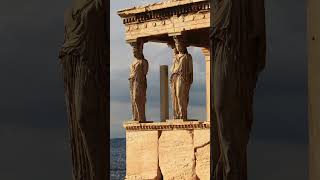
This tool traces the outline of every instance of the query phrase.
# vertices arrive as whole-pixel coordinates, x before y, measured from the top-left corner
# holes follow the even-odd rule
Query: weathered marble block
[[[204,180],[208,179],[209,180],[210,178],[210,131],[202,130],[194,130],[194,145],[196,161],[196,173],[199,179],[204,179]]]
[[[130,180],[141,179],[159,179],[158,155],[158,131],[128,131],[126,134],[126,179]]]
[[[196,179],[195,165],[195,157],[193,143],[193,134],[192,130],[176,130],[174,131],[163,131],[160,137],[159,142],[159,163],[162,174],[164,178],[169,180],[178,179]]]
[[[127,170],[126,179],[131,180],[142,180],[159,179],[163,178],[165,180],[186,180],[201,179],[205,180],[209,179],[210,165],[210,122],[188,121],[170,121],[165,122],[143,123],[125,123],[126,133],[127,160],[126,164]]]

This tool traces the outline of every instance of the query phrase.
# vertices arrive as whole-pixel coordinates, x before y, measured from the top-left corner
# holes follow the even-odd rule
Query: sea
[[[126,145],[125,138],[118,138],[116,139],[110,139],[110,180],[124,180],[126,172]]]

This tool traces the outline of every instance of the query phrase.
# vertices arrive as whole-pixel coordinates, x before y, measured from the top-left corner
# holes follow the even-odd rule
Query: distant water
[[[125,138],[120,138],[118,139],[111,139],[110,142],[110,179],[113,180],[122,180],[125,178],[126,170],[126,161],[125,163],[126,157],[126,145]]]

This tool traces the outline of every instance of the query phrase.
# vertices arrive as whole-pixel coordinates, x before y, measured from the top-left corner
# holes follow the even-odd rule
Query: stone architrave
[[[140,38],[155,36],[162,34],[179,34],[184,31],[189,31],[198,30],[210,27],[210,2],[207,0],[181,0],[173,1],[163,1],[156,3],[143,6],[132,7],[124,9],[118,11],[118,14],[122,19],[125,26],[125,40],[130,41]]]
[[[196,175],[195,168],[196,164],[195,159],[193,141],[193,135],[192,131],[184,130],[176,130],[174,131],[163,131],[159,139],[159,163],[161,172],[164,179],[169,180],[182,180],[186,179],[191,180],[196,180]]]
[[[131,65],[130,66],[130,72],[129,79],[130,89],[132,108],[132,120],[135,121],[146,121],[145,111],[146,97],[147,84],[147,80],[146,76],[148,72],[148,61],[144,58],[143,53],[143,42],[139,41],[135,43],[131,43],[131,44],[133,48],[134,59]]]
[[[63,73],[66,103],[68,114],[70,147],[71,149],[73,180],[97,180],[108,179],[107,174],[107,166],[108,138],[108,127],[109,121],[108,110],[108,97],[107,93],[108,87],[108,76],[109,65],[107,53],[106,10],[105,0],[73,0],[73,7],[66,11],[65,16],[65,38],[59,56],[62,67]]]
[[[174,119],[180,119],[187,120],[187,111],[189,100],[189,93],[193,80],[193,67],[192,56],[188,53],[186,45],[185,45],[181,36],[174,36],[175,45],[174,52],[175,53],[174,57],[174,61],[171,70],[172,74],[170,79],[172,99],[172,105],[173,109]]]
[[[160,173],[158,165],[158,131],[127,131],[126,134],[126,180],[142,180],[140,179],[156,180],[160,179],[161,174]]]
[[[247,147],[253,119],[252,107],[254,90],[259,73],[263,70],[265,65],[266,51],[265,16],[264,0],[246,1],[248,0],[214,0],[212,4],[212,12],[215,16],[211,18],[213,32],[211,34],[213,49],[213,67],[211,75],[213,75],[213,99],[214,109],[216,119],[211,116],[217,122],[212,122],[212,125],[217,124],[214,131],[211,131],[213,135],[218,136],[211,139],[218,139],[220,150],[219,160],[217,164],[214,164],[215,168],[215,175],[214,179],[225,180],[232,180],[236,179],[247,180]],[[214,147],[212,142],[212,152]]]

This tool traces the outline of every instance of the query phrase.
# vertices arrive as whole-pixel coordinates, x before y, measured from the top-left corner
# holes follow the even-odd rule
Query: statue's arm
[[[264,0],[255,0],[248,4],[249,14],[247,18],[248,18],[248,22],[251,22],[248,30],[248,36],[251,46],[251,48],[254,53],[252,54],[254,57],[253,59],[256,66],[255,67],[254,71],[259,72],[263,70],[265,66],[266,56],[266,41],[265,20],[265,9]]]
[[[128,80],[129,79],[130,80],[134,79],[134,77],[136,73],[134,68],[132,64],[130,66],[130,72]]]
[[[145,61],[144,71],[144,75],[147,75],[149,67],[148,61],[147,60],[143,60]]]
[[[175,68],[175,66],[177,59],[178,52],[177,52],[176,48],[172,49],[174,50],[174,52],[172,60],[172,65],[170,70],[172,71],[170,72],[173,72]]]
[[[257,70],[258,72],[262,71],[264,69],[266,61],[266,38],[265,12],[265,7],[264,0],[256,0],[254,1],[256,4],[255,8],[256,10],[256,14],[259,16],[254,16],[255,18],[255,29],[257,33],[257,50],[258,54],[257,61],[258,59]]]

